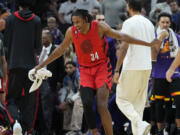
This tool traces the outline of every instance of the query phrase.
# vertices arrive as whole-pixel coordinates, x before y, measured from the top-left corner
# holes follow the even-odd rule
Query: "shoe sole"
[[[145,130],[143,134],[143,135],[147,135],[150,131],[151,127],[151,125],[148,125]]]

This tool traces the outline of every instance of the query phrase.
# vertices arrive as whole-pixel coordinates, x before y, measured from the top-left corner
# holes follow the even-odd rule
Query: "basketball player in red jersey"
[[[105,39],[105,36],[109,36],[118,40],[122,40],[130,43],[139,44],[149,46],[162,43],[156,39],[151,43],[148,43],[131,37],[125,34],[119,32],[110,28],[107,24],[103,22],[99,23],[96,21],[92,21],[92,17],[87,13],[89,12],[85,10],[79,9],[72,14],[72,21],[74,26],[70,27],[67,31],[64,40],[49,57],[48,59],[39,65],[35,69],[36,71],[55,60],[59,57],[64,53],[66,48],[73,42],[75,47],[75,49],[80,67],[79,66],[80,74],[80,93],[84,109],[84,112],[87,123],[91,131],[92,135],[99,135],[96,126],[96,114],[93,110],[93,103],[95,95],[96,95],[97,108],[100,115],[105,132],[106,135],[113,135],[112,124],[112,120],[109,112],[107,106],[108,98],[111,87],[112,78],[111,67],[108,56],[107,55],[108,45]]]

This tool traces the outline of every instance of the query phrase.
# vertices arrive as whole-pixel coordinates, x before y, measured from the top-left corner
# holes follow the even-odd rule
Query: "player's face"
[[[72,19],[73,25],[81,32],[84,30],[85,24],[86,23],[84,19],[82,17],[78,16],[73,16]]]
[[[169,28],[171,24],[170,19],[169,17],[164,17],[162,16],[159,21],[158,24],[161,29],[165,29],[168,30],[168,28]]]

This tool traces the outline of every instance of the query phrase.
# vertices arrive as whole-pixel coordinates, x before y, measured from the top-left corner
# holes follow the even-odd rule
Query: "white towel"
[[[170,55],[172,58],[176,57],[177,53],[178,53],[178,49],[179,47],[177,38],[174,32],[171,28],[167,29],[169,30],[169,36],[170,50]],[[157,31],[157,37],[159,37],[161,32],[164,31],[159,27],[158,26],[156,33]],[[164,42],[161,44],[161,48],[163,48]]]
[[[30,70],[28,74],[29,79],[32,81],[33,81],[33,83],[29,91],[30,93],[38,89],[42,83],[43,80],[49,78],[47,77],[52,77],[52,73],[48,70],[44,68],[43,68],[39,70],[38,70],[36,74],[35,73],[35,69]]]

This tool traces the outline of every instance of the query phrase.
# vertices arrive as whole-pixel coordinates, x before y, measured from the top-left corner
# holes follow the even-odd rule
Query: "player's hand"
[[[171,78],[174,72],[173,70],[169,69],[168,70],[166,73],[166,78],[168,82],[172,82],[172,78]]]
[[[35,68],[35,74],[36,74],[38,70],[42,68],[42,66],[41,65],[37,65]]]
[[[168,30],[162,30],[162,33],[161,31],[160,35],[158,39],[162,41],[164,41],[166,37],[167,38],[169,34],[167,31]]]
[[[115,72],[113,78],[113,83],[118,84],[119,74],[119,72]]]

